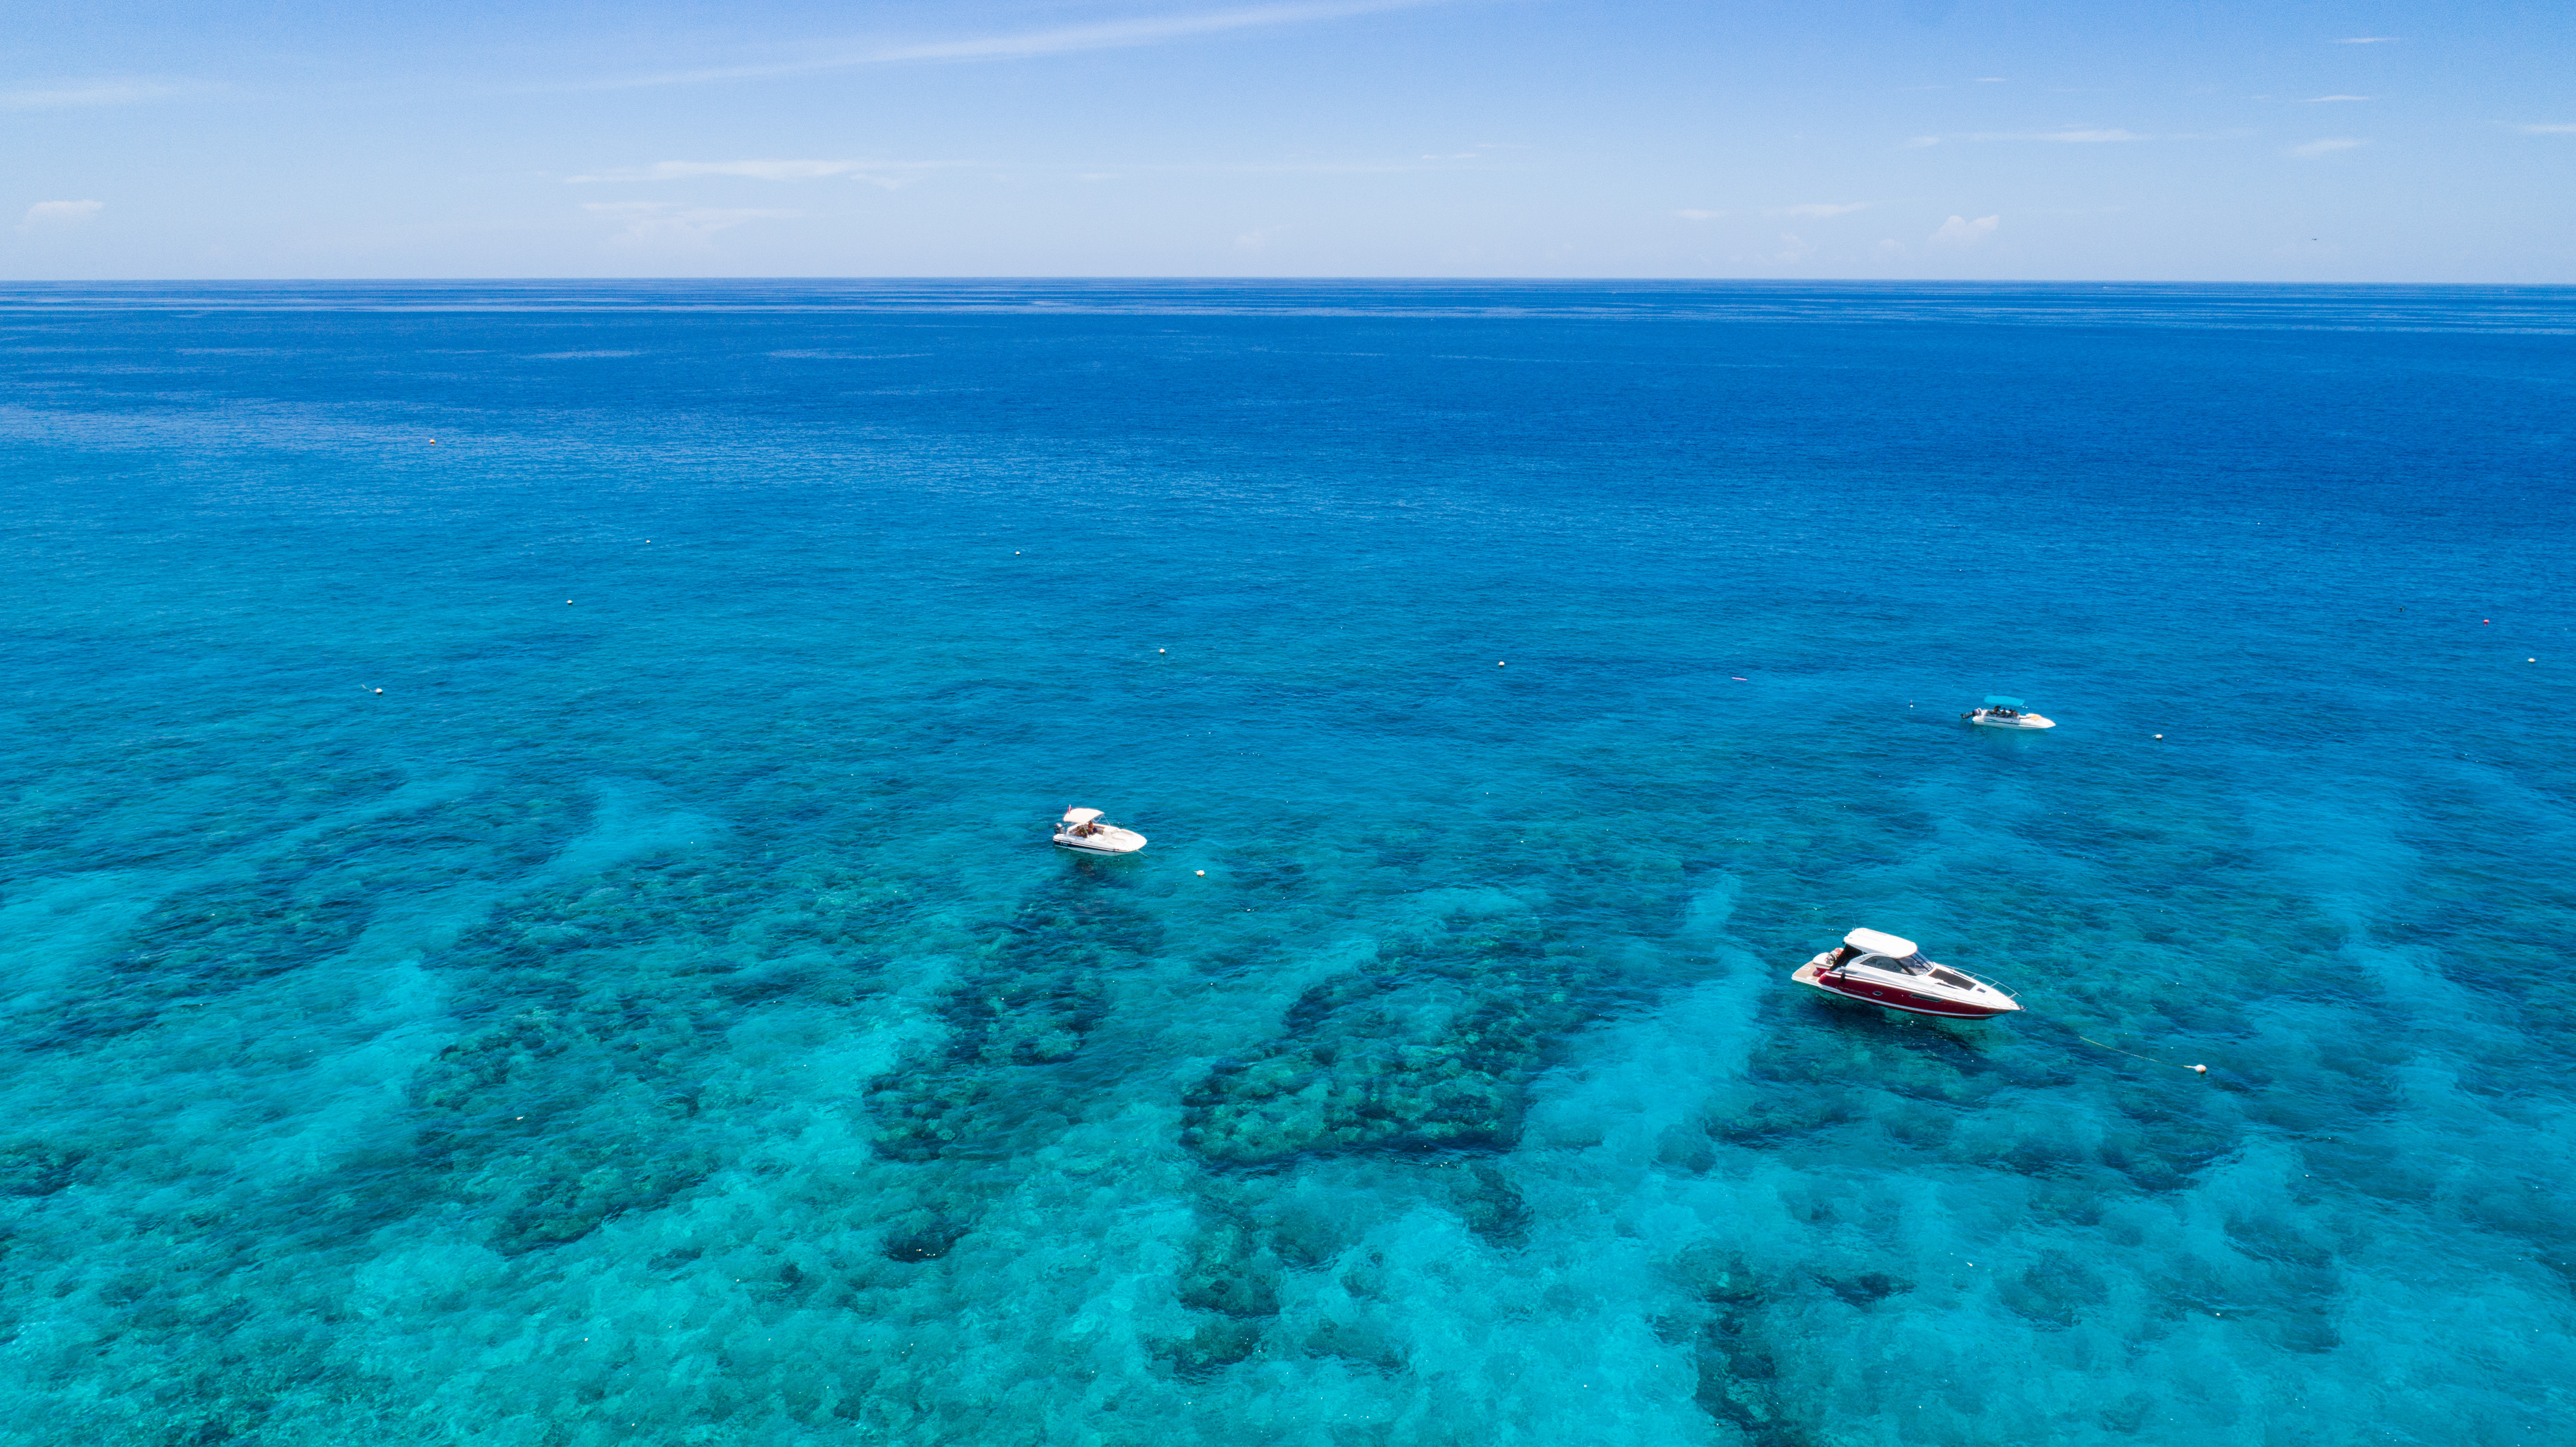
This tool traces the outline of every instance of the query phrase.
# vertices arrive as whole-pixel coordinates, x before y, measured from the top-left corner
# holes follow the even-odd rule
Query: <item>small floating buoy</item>
[[[572,604],[573,600],[567,600],[567,604],[568,606]]]
[[[1163,648],[1158,648],[1158,654],[1162,654],[1167,653],[1168,650]]]
[[[377,694],[383,694],[383,689],[379,687],[373,691]]]
[[[2158,740],[2161,740],[2164,736],[2160,733],[2153,736]]]
[[[1204,877],[1206,872],[1203,868],[1194,872],[1200,877]]]
[[[1498,661],[1497,667],[1502,667],[1507,666],[1504,662]]]
[[[2197,1064],[2190,1067],[2194,1072],[2205,1075],[2208,1071],[2207,1065],[2199,1065]]]

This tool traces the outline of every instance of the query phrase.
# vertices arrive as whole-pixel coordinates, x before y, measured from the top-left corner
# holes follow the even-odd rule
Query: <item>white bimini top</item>
[[[1069,825],[1079,825],[1089,823],[1101,818],[1104,811],[1094,808],[1075,807],[1067,810],[1063,817],[1062,822]]]
[[[1918,953],[1918,946],[1912,941],[1870,929],[1855,929],[1845,936],[1843,943],[1866,954],[1880,955],[1901,960]]]

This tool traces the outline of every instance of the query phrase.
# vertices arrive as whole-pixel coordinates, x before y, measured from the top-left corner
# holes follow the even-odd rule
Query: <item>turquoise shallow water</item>
[[[2287,288],[574,285],[16,288],[0,294],[3,1073],[0,1077],[0,1421],[17,1440],[131,1443],[2475,1444],[2563,1442],[2573,1394],[2568,938],[2576,933],[2574,292]],[[1979,1027],[1889,1017],[1790,985],[1790,968],[1863,923],[2019,989],[2028,1013]],[[1128,861],[1061,856],[1044,823],[1071,803],[1100,805],[1156,842]],[[1956,714],[1989,690],[2023,695],[2062,726],[2039,738],[1968,732]]]

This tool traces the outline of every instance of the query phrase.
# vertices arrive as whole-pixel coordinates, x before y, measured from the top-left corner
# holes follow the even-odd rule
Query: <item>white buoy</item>
[[[2204,1065],[2192,1065],[2191,1069],[2197,1073],[2206,1074],[2209,1068]]]
[[[2159,733],[2154,736],[2157,740],[2161,740],[2163,737],[2163,735]]]
[[[1204,877],[1206,872],[1203,868],[1194,872],[1200,877]]]
[[[1506,662],[1498,661],[1498,667],[1502,667],[1507,666]]]
[[[373,691],[378,694],[383,694],[383,689],[379,687]]]
[[[1168,650],[1163,648],[1158,648],[1158,654],[1167,653]]]

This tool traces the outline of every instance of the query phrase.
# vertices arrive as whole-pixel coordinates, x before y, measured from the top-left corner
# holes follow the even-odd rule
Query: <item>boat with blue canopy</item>
[[[2001,695],[1987,695],[1980,706],[1962,715],[1962,719],[1980,727],[2032,730],[2044,730],[2055,727],[2054,721],[2030,711],[2022,699]]]

